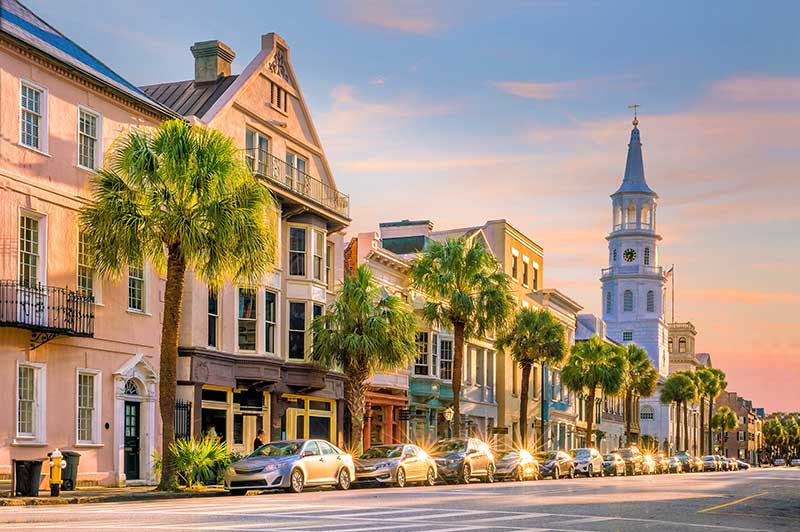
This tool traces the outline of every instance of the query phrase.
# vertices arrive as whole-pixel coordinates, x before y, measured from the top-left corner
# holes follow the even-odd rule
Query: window
[[[98,134],[100,118],[97,114],[83,108],[79,108],[78,147],[78,165],[85,168],[92,169],[96,169],[96,162],[98,151]]]
[[[252,351],[256,351],[256,319],[257,315],[256,298],[256,290],[249,288],[244,288],[240,287],[238,301],[238,346],[239,350]]]
[[[276,315],[277,315],[276,303],[277,297],[276,293],[269,291],[265,291],[265,351],[268,353],[275,354],[275,348]]]
[[[271,102],[272,106],[284,112],[287,112],[287,92],[275,82],[271,82]]]
[[[745,435],[744,431],[737,431],[737,441],[745,441]]]
[[[538,290],[539,278],[538,273],[538,269],[534,267],[533,272],[533,276],[532,287],[534,290]]]
[[[47,99],[45,90],[27,82],[21,82],[21,91],[20,130],[20,142],[22,145],[42,151],[46,151],[46,119]]]
[[[511,277],[516,280],[518,277],[518,256],[516,255],[512,255]]]
[[[612,253],[613,261],[614,262],[618,261],[617,260],[617,249],[614,249]]]
[[[625,290],[623,296],[623,309],[625,312],[629,312],[633,311],[633,305],[634,307],[633,298],[633,292],[630,290]]]
[[[670,353],[674,351],[674,343],[673,338],[670,337],[668,340],[668,350]]]
[[[612,294],[609,290],[606,294],[606,311],[607,313],[611,313],[613,309]]]
[[[329,243],[326,243],[325,262],[325,279],[327,286],[328,290],[333,291],[334,289],[333,266],[333,244]]]
[[[312,318],[315,319],[322,316],[323,312],[323,306],[319,304],[314,304],[312,308]]]
[[[414,375],[430,375],[429,356],[429,337],[427,332],[417,332],[416,337],[417,357],[414,366]]]
[[[633,332],[631,331],[623,331],[623,335],[622,336],[623,342],[629,342],[633,341]]]
[[[654,312],[655,303],[654,298],[654,291],[651,290],[647,292],[646,301],[647,308],[647,312]]]
[[[39,219],[23,214],[20,218],[19,263],[19,281],[23,286],[30,287],[34,287],[43,280],[40,277],[40,244]]]
[[[145,275],[143,265],[129,265],[128,286],[128,308],[135,311],[144,312],[145,308]]]
[[[452,380],[453,364],[453,340],[441,340],[440,347],[440,377],[444,380]]]
[[[209,287],[207,301],[207,326],[208,332],[207,345],[210,347],[218,347],[217,343],[219,311],[218,298],[218,293],[216,289]]]
[[[297,276],[305,276],[306,272],[306,229],[298,227],[290,227],[289,260],[289,274]]]
[[[78,379],[77,386],[77,439],[78,443],[98,443],[100,439],[99,434],[99,401],[100,397],[99,388],[100,381],[98,372],[90,371],[79,371],[77,375]]]
[[[436,376],[439,363],[438,357],[439,347],[438,342],[439,344],[438,335],[436,334],[432,334],[431,339],[431,375]]]
[[[475,351],[476,364],[475,381],[476,386],[483,386],[486,382],[485,358],[486,352],[480,349]]]
[[[289,307],[289,351],[288,355],[290,359],[301,360],[305,358],[305,314],[306,304],[302,302],[290,302]]]
[[[308,169],[307,159],[291,151],[287,151],[286,156],[286,162],[289,169],[290,175],[297,177],[299,180],[303,181]],[[298,169],[299,173],[293,172]]]
[[[321,281],[324,281],[323,276],[324,272],[323,267],[324,263],[325,243],[325,234],[320,231],[314,231],[315,241],[313,260],[313,269],[314,279]]]
[[[34,439],[40,441],[44,441],[44,422],[42,408],[44,401],[43,395],[45,388],[45,365],[26,362],[18,364],[17,375],[17,415],[16,422],[17,428],[16,432],[18,438]]]
[[[246,131],[245,146],[246,162],[251,171],[264,175],[268,174],[269,138],[249,128]]]
[[[654,419],[654,412],[653,408],[648,405],[644,405],[646,406],[642,406],[640,413],[640,420],[646,421]]]
[[[645,247],[644,252],[644,265],[650,265],[650,249],[649,247]]]
[[[81,231],[78,234],[77,269],[77,283],[78,291],[83,297],[90,298],[94,298],[93,280],[94,276],[93,269],[90,265],[89,257],[87,251],[87,245],[85,237],[85,232]]]
[[[679,340],[678,344],[679,348],[679,353],[686,353],[687,347],[687,342],[685,337],[680,337]]]
[[[523,269],[522,280],[522,284],[527,287],[528,286],[529,276],[529,264],[527,261],[523,261]]]

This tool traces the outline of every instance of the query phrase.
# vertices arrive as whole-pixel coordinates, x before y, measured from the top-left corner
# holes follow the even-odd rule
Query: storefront
[[[407,407],[408,399],[407,394],[393,394],[370,389],[367,394],[366,399],[364,437],[363,445],[365,449],[373,445],[396,443],[407,441],[407,436],[405,428],[405,422],[400,422],[400,410]]]
[[[337,409],[335,400],[316,397],[290,394],[283,394],[281,398],[286,404],[286,409],[281,421],[281,439],[323,439],[333,442],[337,442]]]
[[[253,443],[258,432],[269,425],[269,415],[270,393],[245,389],[228,389],[216,386],[206,385],[202,387],[200,419],[201,435],[217,438],[228,443],[232,451],[240,453],[250,453],[253,449]]]

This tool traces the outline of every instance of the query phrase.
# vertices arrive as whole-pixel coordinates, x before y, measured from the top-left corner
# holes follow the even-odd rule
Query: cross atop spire
[[[640,104],[632,104],[627,106],[629,109],[633,109],[634,113],[634,118],[632,123],[634,126],[638,126],[637,108],[641,106]]]
[[[623,182],[615,194],[623,193],[627,192],[632,193],[656,194],[647,184],[645,180],[640,135],[638,128],[638,118],[637,113],[638,103],[627,106],[634,110],[633,128],[631,132],[630,142],[628,146],[627,160]]]

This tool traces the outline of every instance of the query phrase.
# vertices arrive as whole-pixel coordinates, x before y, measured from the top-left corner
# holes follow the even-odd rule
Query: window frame
[[[76,368],[75,425],[75,436],[77,445],[96,445],[101,443],[102,433],[102,410],[102,373],[100,369],[80,368]],[[80,438],[80,414],[81,410],[80,397],[80,376],[91,376],[93,380],[92,385],[93,398],[91,428],[92,432],[92,438],[88,440]]]
[[[622,341],[625,342],[632,342],[633,340],[633,331],[623,331],[622,334]]]
[[[81,231],[78,227],[77,239],[76,260],[76,286],[78,291],[82,296],[91,298],[94,303],[100,303],[101,297],[100,284],[100,280],[93,267],[87,263],[82,263],[82,257],[87,258],[85,251],[86,244],[84,242],[85,231]],[[81,278],[88,279],[90,286],[87,291],[86,287],[81,286],[82,283]],[[84,275],[81,274],[83,269]]]
[[[518,276],[518,272],[519,254],[518,250],[512,248],[511,271],[511,278],[519,282]]]
[[[48,123],[48,112],[49,92],[47,88],[39,84],[24,78],[20,78],[18,105],[19,111],[18,116],[19,124],[18,131],[19,135],[18,140],[18,144],[23,147],[45,155],[49,155],[48,150],[49,146]],[[36,146],[31,146],[23,141],[23,115],[25,112],[37,115],[39,119],[38,128],[39,133],[38,138],[38,142]],[[22,103],[23,91],[24,87],[40,92],[39,105],[39,110],[38,114],[24,107]]]
[[[333,292],[335,288],[334,285],[334,267],[333,263],[334,245],[332,242],[326,241],[325,258],[325,280],[326,286],[328,291]]]
[[[431,376],[430,359],[430,335],[429,331],[416,331],[415,336],[415,344],[417,348],[417,354],[413,366],[414,376]],[[424,335],[424,340],[421,339]]]
[[[288,261],[287,268],[289,276],[299,278],[306,278],[308,275],[308,260],[309,244],[308,246],[309,227],[304,225],[290,224],[288,228],[288,243],[287,247],[288,253]],[[303,231],[303,247],[302,251],[294,250],[292,247],[293,242],[292,237],[292,231]],[[292,259],[293,255],[302,255],[302,271],[299,273],[293,273],[293,263]]]
[[[46,439],[46,364],[27,361],[18,360],[16,364],[15,379],[15,412],[14,427],[15,441],[21,441],[31,443],[44,443]],[[20,397],[19,382],[20,368],[32,368],[33,374],[32,425],[32,432],[28,433],[19,432]]]
[[[128,264],[128,273],[127,277],[128,281],[127,308],[129,312],[144,314],[148,314],[148,308],[149,270],[147,261],[143,261],[141,268],[142,274],[141,278],[131,276],[131,270],[132,266]],[[141,290],[141,308],[132,307],[131,304],[131,279],[141,281],[142,285]]]
[[[219,343],[220,337],[219,331],[220,329],[220,291],[211,287],[208,287],[207,292],[207,346],[210,348],[219,349],[220,347]],[[211,313],[211,307],[212,293],[215,304],[215,313]],[[212,326],[211,322],[213,318],[214,322],[213,329],[214,339],[214,343],[211,342]],[[237,322],[237,331],[238,329],[238,320]]]
[[[245,128],[245,160],[248,167],[254,173],[262,175],[269,175],[269,158],[270,153],[271,137],[263,133],[259,130],[248,125]],[[249,135],[252,134],[253,142],[251,147],[249,144]],[[266,147],[262,150],[262,140]]]
[[[314,280],[325,283],[325,267],[326,237],[324,232],[318,229],[313,229],[314,241],[314,245],[312,251],[312,275]]]
[[[439,355],[439,374],[441,379],[447,381],[452,381],[452,377],[454,369],[453,367],[454,355],[454,340],[451,338],[440,338]],[[449,356],[445,358],[445,352],[444,345],[449,343]],[[449,368],[448,371],[442,371],[446,368]],[[449,372],[449,377],[444,376]]]
[[[267,354],[276,355],[277,324],[278,310],[278,293],[273,290],[266,289],[264,292],[264,318],[265,330],[264,349]],[[268,295],[273,296],[272,307],[272,314],[269,311],[270,306],[267,301]],[[272,319],[270,322],[270,313]]]
[[[530,261],[527,256],[523,256],[522,283],[524,287],[529,287],[529,272],[531,268],[530,265]]]
[[[298,361],[303,361],[306,357],[306,331],[308,319],[306,315],[308,311],[307,305],[307,301],[302,301],[297,300],[293,301],[289,301],[287,307],[288,316],[287,323],[287,349],[286,356],[287,360]],[[302,305],[303,309],[303,329],[292,329],[292,309],[294,305]],[[302,339],[302,357],[292,357],[291,354],[292,338],[295,338],[298,337]]]
[[[634,299],[633,290],[627,289],[623,291],[623,312],[634,312],[635,303]]]
[[[102,149],[102,114],[98,111],[82,104],[78,104],[77,109],[78,113],[77,132],[77,166],[82,169],[90,171],[94,171],[99,167],[98,162],[101,162],[103,150]],[[92,155],[94,166],[89,166],[82,164],[81,159],[82,148],[81,141],[82,137],[92,138],[81,131],[81,119],[83,113],[93,116],[95,119],[95,128],[94,147]]]
[[[648,290],[646,297],[646,312],[655,312],[655,292],[652,290]]]
[[[651,261],[651,251],[649,246],[648,246],[644,248],[643,257],[643,264],[649,266]]]
[[[241,286],[237,286],[236,295],[236,312],[237,316],[236,329],[236,348],[238,352],[249,353],[257,353],[258,345],[258,291],[256,287]],[[253,336],[252,348],[242,348],[240,323],[243,321],[250,323],[253,328]],[[242,312],[244,309],[242,305],[242,291],[247,291],[252,293],[253,303],[252,308],[254,313],[252,318],[242,318]]]
[[[36,284],[47,285],[47,215],[25,208],[20,208],[18,213],[17,240],[18,255],[17,260],[17,279],[22,283],[22,255],[29,252],[23,250],[21,233],[22,229],[22,218],[28,218],[37,222],[37,244]]]

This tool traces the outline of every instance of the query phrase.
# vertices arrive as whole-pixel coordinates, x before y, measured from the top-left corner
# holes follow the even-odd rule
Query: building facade
[[[40,459],[55,448],[77,450],[81,455],[79,485],[119,485],[154,482],[152,455],[159,447],[161,426],[157,403],[160,328],[163,279],[146,263],[127,270],[119,280],[102,279],[92,270],[79,227],[79,210],[90,201],[89,181],[115,137],[134,128],[150,128],[173,115],[15,0],[1,0],[0,21],[0,212],[4,249],[0,263],[0,383],[0,476],[10,475],[12,460]]]
[[[338,190],[290,60],[290,50],[284,39],[273,33],[262,36],[260,50],[238,76],[230,73],[235,53],[221,41],[196,42],[191,48],[196,73],[192,80],[162,83],[141,88],[145,93],[194,123],[219,130],[238,144],[248,165],[276,199],[275,228],[278,236],[274,269],[254,286],[226,284],[215,291],[187,271],[178,365],[178,398],[190,407],[190,424],[185,435],[211,435],[228,442],[233,451],[252,451],[252,442],[260,429],[268,439],[319,437],[341,444],[344,438],[344,383],[340,373],[324,370],[306,361],[312,343],[307,329],[312,319],[324,311],[343,272],[343,231],[349,223],[349,197]]]
[[[737,418],[738,424],[735,430],[716,434],[715,442],[719,447],[720,454],[747,462],[753,465],[758,465],[760,452],[762,447],[761,424],[761,420],[753,406],[751,401],[739,396],[736,392],[725,391],[716,399],[716,408],[726,406],[734,412]]]

